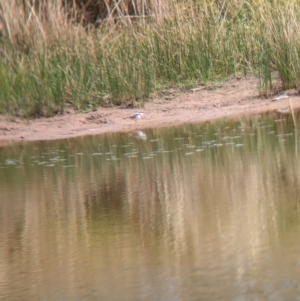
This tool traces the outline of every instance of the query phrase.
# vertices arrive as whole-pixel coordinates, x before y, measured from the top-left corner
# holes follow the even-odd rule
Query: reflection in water
[[[299,231],[299,160],[297,156],[297,135],[291,117],[283,115],[285,119],[274,119],[270,116],[239,121],[222,122],[147,131],[148,140],[135,139],[125,134],[83,138],[61,142],[27,144],[22,147],[0,149],[0,300],[232,300],[266,299],[281,300],[295,300],[299,293]]]
[[[145,140],[147,140],[147,136],[143,131],[139,130],[137,132],[136,130],[133,134],[134,137],[138,139]]]

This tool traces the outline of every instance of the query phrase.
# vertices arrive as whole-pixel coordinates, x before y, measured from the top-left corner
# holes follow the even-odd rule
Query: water
[[[0,149],[0,300],[173,300],[300,300],[300,224],[299,133],[291,116],[279,116],[265,115],[247,120],[225,121],[133,133],[88,137],[63,141],[36,143]]]

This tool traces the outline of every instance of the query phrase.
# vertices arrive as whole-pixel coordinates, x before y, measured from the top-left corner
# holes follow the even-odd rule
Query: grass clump
[[[67,103],[79,111],[94,110],[108,102],[113,105],[140,105],[161,90],[171,87],[204,84],[251,72],[259,75],[262,94],[268,95],[272,93],[275,70],[279,75],[282,89],[299,88],[300,64],[300,41],[299,34],[300,6],[296,1],[269,1],[265,0],[221,1],[200,0],[196,2],[166,0],[164,4],[145,2],[147,6],[138,6],[136,1],[134,12],[127,9],[129,1],[121,10],[121,4],[116,4],[120,9],[108,6],[100,19],[91,18],[92,22],[87,21],[87,6],[82,6],[78,12],[66,2],[50,4],[46,1],[40,1],[44,6],[35,7],[37,2],[24,1],[26,9],[20,9],[19,1],[5,2],[1,6],[0,49],[0,112],[25,117],[52,116],[56,114],[62,114]],[[100,1],[87,1],[91,4],[98,4],[97,9],[101,8]]]

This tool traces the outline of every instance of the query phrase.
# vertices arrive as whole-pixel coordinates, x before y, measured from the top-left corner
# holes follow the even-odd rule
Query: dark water
[[[289,116],[275,116],[267,115],[245,120],[227,121],[147,131],[143,133],[87,137],[74,140],[30,144],[0,149],[0,300],[211,300],[300,300],[300,163],[298,121]]]

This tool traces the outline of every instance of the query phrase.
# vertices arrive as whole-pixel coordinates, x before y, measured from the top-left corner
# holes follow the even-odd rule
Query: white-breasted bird
[[[137,121],[142,118],[143,114],[142,112],[138,112],[136,113],[129,118],[133,120],[136,121]]]

